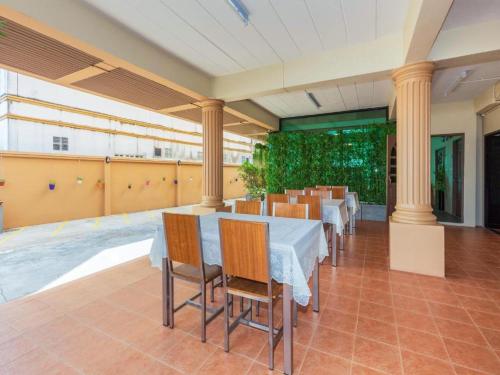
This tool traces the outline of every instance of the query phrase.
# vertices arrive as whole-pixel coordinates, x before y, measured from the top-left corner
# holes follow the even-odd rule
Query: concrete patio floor
[[[500,236],[483,229],[446,227],[447,279],[441,279],[388,271],[387,227],[385,223],[360,221],[355,235],[346,237],[345,251],[339,252],[339,264],[336,269],[326,263],[320,267],[320,313],[311,313],[311,307],[300,309],[298,326],[294,330],[295,373],[303,375],[332,374],[338,375],[381,374],[434,374],[439,375],[500,374]],[[7,374],[237,374],[267,374],[267,337],[265,333],[245,327],[238,327],[231,336],[230,354],[223,351],[223,324],[220,316],[208,326],[207,343],[200,343],[200,312],[188,306],[176,313],[174,330],[162,326],[161,297],[161,273],[151,266],[146,256],[132,261],[55,288],[0,306],[0,374]],[[175,285],[176,304],[196,292],[193,285],[178,281]],[[276,374],[282,367],[282,344],[276,350]],[[216,304],[221,304],[222,295],[218,289]],[[275,308],[278,321],[281,314],[279,304]]]
[[[141,212],[31,226],[0,233],[0,304],[34,293],[52,288],[116,265],[132,260],[149,253],[156,227],[161,224],[161,212],[167,211],[188,212],[192,206],[182,206]],[[232,199],[225,202],[230,204]]]

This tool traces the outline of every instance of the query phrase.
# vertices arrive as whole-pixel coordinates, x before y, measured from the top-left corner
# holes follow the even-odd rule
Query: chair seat
[[[194,282],[201,282],[201,274],[199,269],[190,265],[186,264],[181,264],[181,265],[174,267],[172,271],[174,275],[176,275]],[[205,281],[207,282],[212,280],[222,275],[222,270],[220,266],[216,265],[211,265],[205,264]]]
[[[268,291],[267,284],[260,282],[237,277],[233,277],[228,280],[227,285],[228,292],[231,294],[251,299],[263,301],[268,301]],[[273,299],[279,296],[282,292],[282,284],[275,282],[277,281],[272,280],[272,297]]]

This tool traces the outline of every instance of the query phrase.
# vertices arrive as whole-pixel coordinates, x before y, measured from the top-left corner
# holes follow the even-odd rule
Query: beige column
[[[201,206],[208,207],[219,207],[224,205],[223,200],[223,112],[224,102],[220,100],[211,99],[201,102],[202,114],[203,140],[203,155],[202,178],[202,199]]]
[[[436,224],[436,217],[432,214],[430,176],[430,127],[431,83],[434,66],[432,62],[420,62],[413,64],[407,65],[395,71],[392,76],[395,83],[397,102],[397,203],[392,218],[394,222],[417,224]]]
[[[443,277],[445,269],[444,246],[444,226],[436,224],[436,217],[432,214],[430,176],[430,122],[431,100],[431,83],[434,66],[432,62],[421,62],[404,66],[393,73],[393,79],[395,83],[397,104],[397,198],[396,209],[389,221],[389,231],[390,269]]]

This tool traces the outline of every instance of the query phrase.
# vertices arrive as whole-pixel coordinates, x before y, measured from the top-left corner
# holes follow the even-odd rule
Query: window
[[[160,157],[162,156],[162,152],[161,148],[159,148],[155,147],[154,150],[154,157]]]
[[[56,151],[68,151],[69,147],[69,142],[67,137],[60,137],[54,136],[53,139],[53,150]]]
[[[224,163],[231,163],[231,158],[230,154],[226,153],[223,154],[223,159]]]
[[[202,160],[203,158],[203,153],[202,151],[198,151],[197,154],[197,160]]]
[[[166,149],[165,147],[164,154],[165,158],[173,158],[173,155],[172,148],[168,147]]]
[[[250,160],[249,159],[247,156],[243,155],[241,157],[241,163],[243,163]]]

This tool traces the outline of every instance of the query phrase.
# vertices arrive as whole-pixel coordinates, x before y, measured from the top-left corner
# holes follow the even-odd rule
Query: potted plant
[[[265,173],[264,169],[253,164],[247,160],[239,168],[239,174],[251,199],[258,199],[262,200],[265,198],[266,188],[265,177]]]
[[[56,181],[54,180],[49,180],[49,190],[53,191],[54,190],[55,190],[56,185]]]

